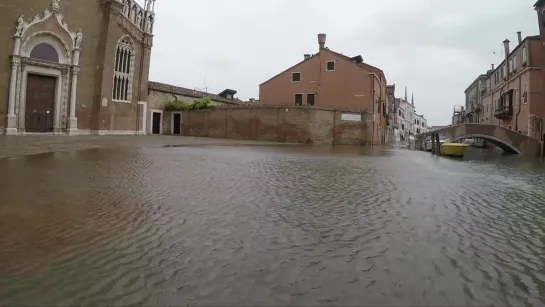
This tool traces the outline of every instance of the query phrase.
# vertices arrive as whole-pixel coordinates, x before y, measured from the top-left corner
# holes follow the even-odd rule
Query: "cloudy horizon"
[[[330,0],[204,0],[196,1],[158,0],[155,7],[156,11],[155,37],[150,72],[150,80],[191,88],[206,89],[213,94],[227,88],[235,89],[239,99],[259,98],[259,84],[302,60],[305,53],[318,52],[317,33],[327,33],[327,47],[333,50],[351,56],[362,54],[365,62],[384,70],[388,84],[396,84],[396,97],[403,97],[406,85],[410,96],[414,92],[416,111],[427,118],[429,125],[444,125],[450,123],[454,105],[464,105],[464,91],[478,75],[486,72],[492,63],[499,64],[503,56],[503,42],[507,37],[511,42],[511,51],[517,44],[517,31],[522,31],[523,37],[538,34],[537,18],[533,9],[534,0],[489,0],[448,2],[432,0],[394,0],[390,2],[343,0],[341,5]]]

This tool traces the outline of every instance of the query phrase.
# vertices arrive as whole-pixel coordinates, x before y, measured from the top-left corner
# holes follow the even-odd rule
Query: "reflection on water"
[[[346,147],[318,148],[299,147],[185,147],[93,150],[40,155],[0,161],[0,305],[90,305],[326,305],[541,305],[545,303],[545,271],[541,257],[545,246],[545,182],[541,166],[513,157],[501,157],[471,149],[464,161],[445,159],[425,153],[398,149],[372,150]]]

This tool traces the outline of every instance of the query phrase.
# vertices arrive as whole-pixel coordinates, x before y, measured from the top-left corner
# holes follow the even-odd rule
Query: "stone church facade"
[[[133,0],[4,0],[0,4],[3,17],[0,23],[0,129],[7,135],[36,133],[55,134],[144,134],[145,126],[144,120],[147,105],[149,65],[153,40],[154,10],[155,0],[146,0],[144,9]]]

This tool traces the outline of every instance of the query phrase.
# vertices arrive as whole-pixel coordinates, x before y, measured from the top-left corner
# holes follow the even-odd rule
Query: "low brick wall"
[[[211,110],[193,111],[184,111],[182,115],[182,127],[183,135],[188,136],[267,141],[297,143],[348,145],[370,145],[372,140],[372,117],[366,112],[359,113],[355,112],[323,109],[303,107],[296,107],[246,106],[244,107],[219,107]]]

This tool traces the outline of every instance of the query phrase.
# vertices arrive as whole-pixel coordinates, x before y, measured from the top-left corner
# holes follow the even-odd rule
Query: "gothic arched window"
[[[114,73],[113,92],[113,101],[130,102],[132,95],[133,64],[134,54],[133,45],[128,37],[124,37],[118,44],[116,49]]]

